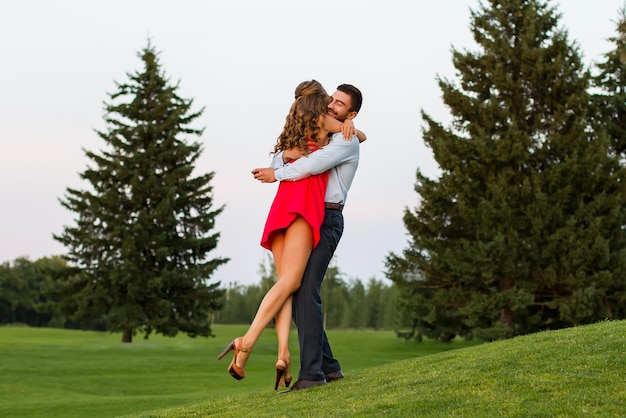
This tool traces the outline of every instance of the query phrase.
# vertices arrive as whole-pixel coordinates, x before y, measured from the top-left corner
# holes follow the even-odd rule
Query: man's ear
[[[358,112],[354,111],[351,111],[347,114],[346,119],[350,119],[351,120],[355,118],[357,116]]]

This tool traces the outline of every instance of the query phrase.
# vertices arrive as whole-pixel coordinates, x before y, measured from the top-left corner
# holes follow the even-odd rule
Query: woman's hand
[[[274,173],[275,169],[273,168],[255,168],[251,172],[256,180],[258,180],[263,183],[271,183],[276,182],[276,177],[275,179]]]
[[[356,135],[357,131],[354,126],[354,122],[350,119],[346,119],[343,123],[342,128],[342,134],[344,138],[344,140],[351,140],[353,135]]]

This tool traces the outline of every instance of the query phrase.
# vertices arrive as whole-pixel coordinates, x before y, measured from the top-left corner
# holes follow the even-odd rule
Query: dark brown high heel
[[[245,370],[244,368],[247,361],[252,348],[247,348],[243,347],[242,337],[234,339],[217,358],[217,360],[221,360],[226,354],[232,350],[234,350],[233,358],[229,366],[228,372],[231,376],[237,380],[242,380],[245,376]],[[244,366],[242,368],[236,364],[239,355],[241,354]]]
[[[283,359],[279,359],[276,363],[276,378],[275,383],[274,390],[278,390],[278,386],[289,387],[292,380],[292,376],[290,374],[290,363]]]

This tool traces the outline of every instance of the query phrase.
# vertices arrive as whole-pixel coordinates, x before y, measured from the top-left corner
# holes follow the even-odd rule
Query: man
[[[344,224],[342,210],[359,163],[359,141],[354,137],[350,140],[344,140],[342,133],[334,134],[329,144],[314,153],[301,158],[301,153],[295,150],[277,154],[271,168],[253,170],[255,178],[263,182],[286,181],[293,181],[309,176],[329,171],[329,175],[325,198],[326,206],[324,221],[320,231],[320,242],[312,252],[302,279],[301,287],[294,295],[293,316],[298,332],[300,351],[300,368],[298,379],[290,390],[298,390],[321,385],[344,377],[339,362],[334,358],[324,329],[320,288],[327,268],[342,235]],[[352,85],[341,84],[332,95],[332,100],[328,107],[330,115],[341,121],[350,121],[356,117],[362,104],[362,96],[360,91]],[[285,164],[293,158],[297,161]]]

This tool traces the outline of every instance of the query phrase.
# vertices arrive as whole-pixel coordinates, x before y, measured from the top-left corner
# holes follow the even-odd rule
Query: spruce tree
[[[593,78],[593,83],[596,88],[593,100],[597,114],[596,129],[605,129],[610,136],[613,152],[624,162],[626,158],[626,9],[622,9],[616,27],[616,34],[608,40],[614,44],[614,49],[603,55],[605,60],[597,64],[598,74]]]
[[[116,84],[117,90],[105,105],[106,130],[97,132],[106,145],[100,152],[84,151],[92,164],[79,176],[88,182],[90,188],[82,190],[67,188],[62,205],[76,214],[75,226],[65,226],[62,234],[54,236],[68,249],[67,261],[80,269],[80,273],[69,276],[60,285],[65,295],[62,307],[75,321],[103,317],[112,331],[123,333],[122,341],[131,342],[135,333],[143,333],[146,339],[153,332],[172,337],[181,331],[191,336],[211,336],[209,313],[220,308],[221,291],[218,283],[210,283],[210,278],[217,267],[229,260],[221,258],[208,258],[208,254],[218,246],[219,233],[214,232],[216,217],[224,208],[214,208],[211,183],[214,173],[194,175],[194,165],[203,150],[201,144],[192,139],[201,135],[203,130],[193,128],[192,123],[203,113],[191,111],[193,101],[177,96],[178,85],[171,85],[164,75],[156,51],[149,45],[139,53],[144,69],[128,75],[129,81]]]
[[[614,231],[622,241],[616,241],[616,245],[621,251],[616,253],[616,263],[626,263],[626,251],[623,234],[619,233],[626,229],[626,181],[624,181],[626,165],[626,8],[622,8],[619,12],[619,17],[616,23],[616,34],[608,39],[615,46],[612,50],[604,54],[604,61],[597,63],[596,67],[598,74],[593,78],[594,92],[593,98],[594,110],[594,130],[609,137],[610,145],[610,154],[613,158],[613,168],[616,181],[615,186],[619,191],[622,202],[622,228]],[[606,298],[613,317],[622,318],[626,317],[626,277],[623,276],[621,280],[616,280],[613,284],[613,293]]]
[[[453,50],[453,62],[459,78],[458,85],[446,79],[438,78],[444,101],[454,119],[448,128],[421,112],[426,124],[422,135],[442,170],[438,179],[430,179],[417,170],[416,192],[421,196],[418,208],[405,210],[404,222],[411,238],[401,256],[392,253],[387,257],[388,277],[402,289],[409,317],[420,333],[449,339],[455,335],[491,340],[539,330],[592,322],[612,316],[606,300],[612,296],[612,285],[623,276],[624,268],[618,261],[622,246],[621,211],[606,138],[590,129],[589,77],[576,46],[568,40],[567,32],[558,26],[560,15],[546,2],[535,0],[489,0],[471,13],[471,29],[478,48],[477,52]]]

